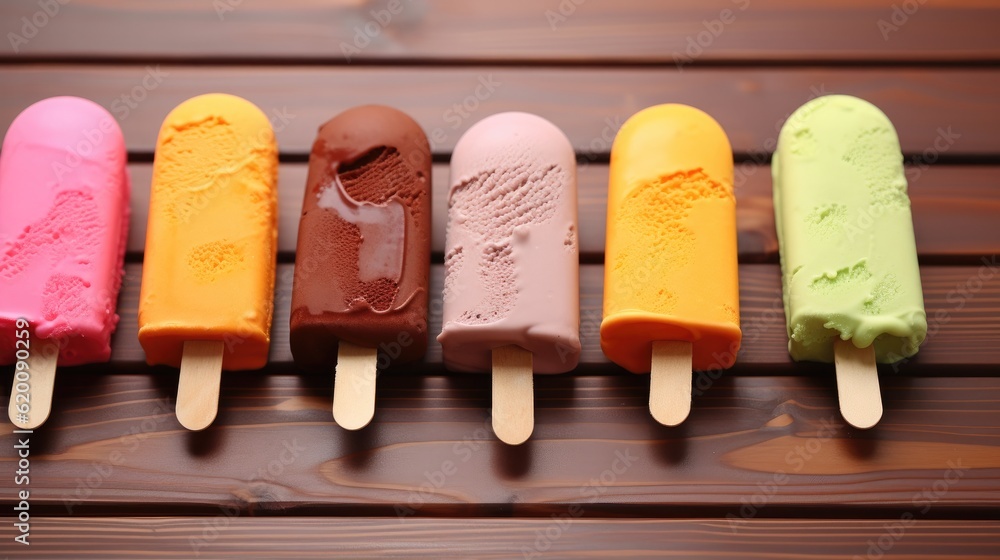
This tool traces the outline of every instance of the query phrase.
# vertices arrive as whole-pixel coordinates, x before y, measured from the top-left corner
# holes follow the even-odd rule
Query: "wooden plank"
[[[1000,356],[1000,263],[995,255],[991,255],[979,266],[929,266],[921,269],[925,302],[931,333],[917,357],[897,366],[882,366],[883,371],[899,371],[906,374],[983,374],[996,375]],[[733,373],[775,372],[791,373],[807,371],[833,375],[833,368],[815,364],[793,364],[787,354],[787,338],[781,298],[780,274],[778,265],[740,265],[742,345]],[[620,371],[617,367],[611,369],[600,348],[599,335],[603,296],[603,266],[584,264],[581,268],[581,341],[583,347],[579,371],[593,373]],[[113,340],[114,367],[143,370],[144,355],[137,341],[137,313],[142,265],[127,265],[119,309],[122,318]],[[287,336],[294,265],[285,264],[278,267],[275,306],[269,372],[293,367]],[[431,273],[429,331],[432,335],[425,360],[405,369],[427,373],[442,373],[441,348],[434,338],[441,331],[443,265],[433,265]]]
[[[1000,128],[1000,73],[994,69],[860,68],[709,68],[680,72],[672,68],[359,67],[279,66],[239,67],[199,66],[9,65],[0,66],[5,95],[0,100],[0,129],[5,129],[22,109],[41,98],[57,95],[79,95],[105,105],[121,122],[131,152],[151,153],[164,116],[184,99],[207,92],[224,91],[248,98],[273,119],[282,154],[308,154],[318,126],[339,112],[356,104],[377,103],[393,105],[409,113],[425,128],[435,154],[449,154],[460,135],[475,122],[497,111],[516,110],[538,113],[562,128],[580,153],[608,154],[613,136],[624,120],[644,107],[669,101],[695,105],[713,115],[728,132],[735,150],[762,160],[773,148],[780,126],[792,111],[815,96],[830,92],[862,96],[882,108],[897,127],[904,151],[918,155],[929,149],[932,157],[1000,154],[1000,138],[992,132]]]
[[[874,430],[853,430],[841,420],[832,376],[725,376],[707,385],[696,384],[691,416],[678,429],[659,426],[647,410],[648,377],[642,376],[539,376],[535,378],[536,424],[532,439],[515,449],[497,440],[490,429],[488,375],[448,377],[387,374],[379,379],[377,409],[372,425],[358,432],[343,431],[330,419],[330,376],[232,374],[224,376],[219,417],[209,429],[194,435],[178,425],[172,409],[177,373],[166,370],[156,375],[83,373],[64,375],[58,385],[51,419],[30,437],[30,511],[35,515],[249,515],[305,514],[394,516],[525,517],[566,513],[572,503],[585,507],[589,515],[660,517],[772,518],[783,517],[893,518],[908,512],[921,519],[995,517],[1000,499],[1000,385],[995,378],[886,376],[883,385],[886,415]],[[0,470],[13,473],[16,454],[9,431],[0,447]],[[12,476],[0,479],[0,506],[11,512],[16,489]]]
[[[977,262],[980,256],[1000,253],[1000,228],[994,227],[1000,210],[1000,166],[932,166],[925,168],[910,166],[907,171],[919,254],[924,262]],[[739,168],[739,182],[736,192],[740,260],[744,262],[778,262],[778,252],[771,195],[771,171],[767,165],[750,165]],[[608,171],[607,163],[582,163],[579,168],[579,240],[581,252],[588,261],[600,261],[604,252]],[[290,261],[295,250],[307,169],[306,163],[281,164],[279,182],[279,247],[284,261]],[[130,164],[132,182],[132,219],[128,248],[133,258],[137,258],[144,248],[152,165],[148,163]],[[449,182],[448,164],[435,164],[433,168],[433,251],[443,254]]]
[[[419,518],[401,521],[394,518],[316,518],[312,517],[203,519],[175,517],[118,518],[32,518],[30,547],[20,551],[27,558],[70,556],[81,559],[129,559],[201,556],[215,558],[273,558],[294,549],[296,558],[448,558],[458,554],[480,558],[587,558],[602,557],[655,558],[774,558],[793,555],[822,560],[889,555],[898,560],[944,557],[958,559],[992,559],[1000,555],[1000,521],[876,520],[817,520],[765,519],[751,520],[734,531],[726,521],[711,519],[611,519],[566,515],[562,517],[537,519]]]
[[[1000,43],[995,32],[997,5],[984,0],[965,0],[941,4],[901,3],[897,10],[889,3],[864,0],[815,2],[804,6],[793,0],[685,0],[666,3],[629,0],[606,2],[510,0],[501,4],[468,3],[463,0],[329,3],[320,0],[216,1],[183,0],[162,4],[134,2],[111,5],[98,0],[78,0],[55,9],[53,17],[47,17],[37,2],[4,2],[0,14],[6,30],[25,38],[4,46],[2,57],[112,57],[116,59],[265,59],[318,60],[341,64],[385,60],[436,61],[512,61],[605,62],[764,61],[869,60],[910,61],[997,60],[1000,56]],[[34,18],[45,25],[33,31],[21,18]]]

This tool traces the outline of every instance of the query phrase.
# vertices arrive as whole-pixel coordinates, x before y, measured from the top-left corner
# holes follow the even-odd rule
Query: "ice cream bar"
[[[149,363],[180,367],[186,346],[199,347],[225,370],[260,369],[267,362],[276,259],[277,151],[273,130],[264,114],[250,102],[231,95],[210,93],[186,101],[170,112],[161,128],[156,146],[139,312],[139,339]],[[182,390],[178,397],[178,413],[182,406]],[[182,366],[182,387],[186,377]]]
[[[794,112],[782,128],[772,167],[776,224],[780,248],[790,355],[796,360],[833,361],[835,339],[851,340],[859,349],[873,345],[878,362],[893,362],[916,353],[927,331],[911,214],[899,142],[893,125],[877,107],[863,100],[842,94],[814,99]]]
[[[457,143],[451,161],[451,180],[446,241],[443,328],[440,336],[446,368],[466,372],[490,372],[492,349],[504,345],[517,345],[532,353],[535,373],[561,373],[575,369],[579,355],[579,266],[578,262],[575,152],[565,135],[551,123],[533,114],[509,112],[490,116],[471,127]]]
[[[925,337],[927,329],[907,186],[899,142],[893,125],[879,109],[863,100],[843,95],[831,95],[812,100],[793,113],[782,128],[772,166],[775,213],[783,276],[783,290],[790,353],[794,360],[836,361],[842,411],[849,422],[861,428],[875,424],[882,413],[873,361],[892,362],[914,355]],[[858,355],[872,365],[862,380],[845,379],[840,364]],[[866,399],[874,406],[856,417],[857,399]],[[868,384],[854,397],[850,393],[860,381]]]
[[[429,144],[419,125],[399,110],[380,106],[362,106],[345,111],[322,126],[313,145],[299,231],[291,319],[291,348],[297,364],[308,369],[326,368],[335,364],[337,345],[340,340],[374,348],[402,343],[392,358],[402,363],[421,358],[426,350],[431,215],[430,200],[431,162]]]
[[[528,354],[527,398],[530,407],[530,373],[560,373],[575,369],[579,355],[579,277],[575,154],[570,142],[558,128],[540,117],[524,113],[504,113],[488,117],[470,128],[457,143],[452,157],[448,225],[446,239],[443,329],[439,337],[446,367],[455,371],[478,372],[494,371],[494,428],[498,419],[496,372],[498,349],[507,348],[502,355]]]
[[[115,119],[105,109],[88,100],[72,97],[58,97],[43,100],[25,109],[10,125],[0,155],[0,363],[8,364],[29,356],[32,362],[30,383],[36,389],[47,352],[52,375],[56,364],[68,366],[107,361],[111,355],[110,340],[118,321],[116,306],[122,275],[129,214],[129,179],[126,168],[127,157],[122,133]],[[48,414],[48,404],[37,390],[32,391],[27,421],[15,422],[25,427],[39,426]],[[12,421],[15,417],[15,390],[11,399]]]
[[[726,134],[716,121],[699,109],[677,104],[665,104],[644,109],[626,121],[616,136],[611,153],[606,242],[604,316],[600,331],[602,349],[610,360],[635,373],[654,372],[650,409],[659,421],[672,425],[685,419],[690,406],[690,371],[730,368],[740,345],[738,276],[732,151]],[[659,395],[660,378],[657,354],[673,348],[681,362],[675,385],[677,394]],[[661,399],[671,399],[672,418],[667,420],[654,408],[663,406]]]
[[[321,126],[313,145],[298,238],[289,340],[296,365],[311,370],[332,368],[348,347],[366,354],[368,377],[353,381],[342,362],[337,368],[334,412],[339,424],[352,429],[367,424],[374,409],[374,377],[376,358],[381,366],[420,359],[426,351],[431,225],[431,151],[426,137],[418,124],[405,114],[390,107],[370,105],[347,110]],[[367,404],[366,417],[356,420],[338,404],[363,402]]]

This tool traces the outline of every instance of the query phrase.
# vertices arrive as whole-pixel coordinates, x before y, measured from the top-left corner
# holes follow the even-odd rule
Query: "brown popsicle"
[[[431,222],[431,152],[424,132],[409,116],[393,108],[371,105],[349,109],[321,126],[310,156],[308,178],[298,236],[289,341],[296,364],[306,370],[326,370],[336,364],[337,372],[334,400],[334,416],[342,426],[356,430],[367,424],[374,412],[375,372],[391,364],[420,359],[426,351]]]

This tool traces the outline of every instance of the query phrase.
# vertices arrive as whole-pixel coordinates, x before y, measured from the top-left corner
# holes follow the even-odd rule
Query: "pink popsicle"
[[[515,446],[527,440],[534,428],[532,373],[564,373],[576,367],[581,349],[579,337],[579,283],[576,162],[572,144],[556,126],[539,116],[516,111],[489,116],[470,128],[457,143],[450,163],[452,172],[446,240],[443,329],[439,337],[446,367],[455,371],[492,372],[492,423],[498,438]]]
[[[446,366],[455,371],[490,372],[492,349],[505,345],[516,345],[532,353],[534,373],[564,373],[576,367],[580,350],[577,227],[576,159],[570,141],[555,125],[540,117],[529,113],[510,112],[489,116],[470,128],[457,143],[451,162],[451,187],[449,197],[449,219],[446,240],[443,330],[439,337]]]
[[[90,101],[73,97],[56,97],[37,102],[23,111],[12,123],[4,139],[0,161],[0,363],[9,364],[15,361],[17,322],[20,317],[28,320],[33,341],[57,342],[59,350],[58,364],[66,366],[108,361],[110,354],[110,337],[117,324],[116,303],[122,277],[129,211],[129,179],[126,168],[126,152],[122,133],[115,119],[102,107]],[[41,344],[34,343],[31,351],[37,351]]]

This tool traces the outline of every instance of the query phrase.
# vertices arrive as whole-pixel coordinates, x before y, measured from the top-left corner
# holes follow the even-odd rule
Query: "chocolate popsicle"
[[[409,116],[393,108],[371,105],[348,109],[320,127],[311,154],[298,240],[290,325],[290,345],[297,366],[307,370],[326,370],[336,364],[338,374],[333,415],[337,416],[338,401],[365,408],[364,418],[338,417],[338,424],[354,430],[366,426],[374,411],[375,368],[420,359],[426,351],[431,224],[431,152],[424,132]],[[352,382],[341,378],[345,357],[362,364],[364,372]]]

